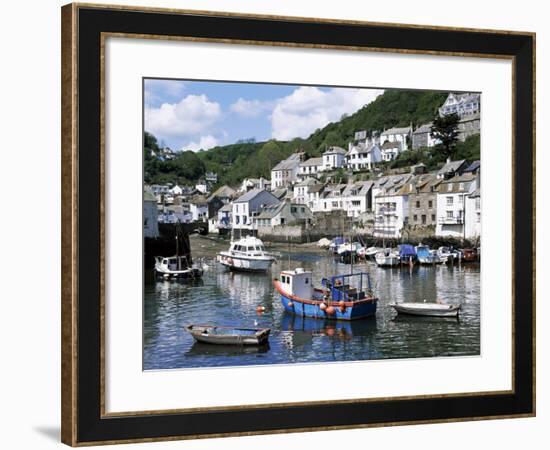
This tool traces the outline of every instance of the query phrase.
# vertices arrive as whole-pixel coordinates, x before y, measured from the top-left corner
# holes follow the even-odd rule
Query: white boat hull
[[[232,270],[256,272],[264,272],[269,270],[274,260],[272,257],[257,257],[237,256],[227,252],[220,252],[217,257],[218,262]]]
[[[431,303],[403,303],[399,304],[389,304],[394,308],[397,313],[402,314],[419,316],[440,317],[457,317],[460,309],[460,305],[451,305]]]
[[[398,256],[392,255],[384,255],[380,253],[375,256],[375,258],[376,264],[380,267],[391,267],[396,266],[398,265],[400,260]]]

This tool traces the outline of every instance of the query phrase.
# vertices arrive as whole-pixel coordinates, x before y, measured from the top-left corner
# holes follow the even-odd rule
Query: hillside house
[[[247,192],[232,203],[232,224],[233,228],[246,229],[253,229],[253,218],[258,215],[261,209],[266,206],[280,203],[280,201],[269,191],[258,189],[254,189]]]

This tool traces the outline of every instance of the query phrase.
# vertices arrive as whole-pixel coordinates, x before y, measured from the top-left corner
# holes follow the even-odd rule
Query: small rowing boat
[[[419,316],[444,317],[457,317],[461,306],[456,304],[426,303],[411,303],[394,303],[389,305],[394,308],[398,314],[403,314]]]
[[[244,328],[220,326],[200,325],[189,325],[186,328],[196,341],[210,344],[233,345],[260,345],[265,344],[268,340],[269,334],[271,330],[268,328]]]

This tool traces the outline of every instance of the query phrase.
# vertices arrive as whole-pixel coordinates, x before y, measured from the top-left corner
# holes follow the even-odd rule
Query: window
[[[477,197],[475,200],[475,206],[476,210],[479,210],[480,208],[480,197]]]
[[[309,279],[307,278],[305,278],[305,284],[308,284],[309,283]]]
[[[452,196],[448,196],[447,198],[446,196],[446,202],[447,206],[452,206],[453,204],[453,198]]]
[[[433,201],[431,200],[429,200],[428,205],[429,208],[432,208],[433,206]]]
[[[418,220],[418,216],[415,214],[413,217],[414,222],[417,222]]]
[[[240,216],[237,215],[235,218],[236,220],[236,224],[239,224],[240,222]]]
[[[423,223],[425,226],[426,222],[426,215],[422,215],[421,218],[422,225]]]
[[[453,219],[453,211],[447,211],[447,218],[449,219]]]
[[[254,251],[254,247],[250,246],[251,247],[247,247],[247,251],[252,252]]]
[[[436,215],[434,214],[432,214],[431,217],[432,222],[435,222],[436,220]]]
[[[243,216],[243,224],[246,224],[247,222],[247,216]]]
[[[420,208],[420,202],[418,199],[416,202],[416,208]]]
[[[447,189],[449,192],[453,190],[453,183],[449,183],[447,187]]]
[[[463,203],[464,197],[462,196],[460,196],[458,197],[459,203],[460,204],[462,205]]]
[[[460,183],[459,184],[459,188],[460,190],[464,190],[464,183],[462,182]]]

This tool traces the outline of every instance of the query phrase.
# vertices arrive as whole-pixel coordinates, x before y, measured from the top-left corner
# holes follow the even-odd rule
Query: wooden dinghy
[[[390,304],[399,314],[403,314],[419,316],[442,317],[457,317],[460,309],[460,305],[452,304],[430,303],[396,303]]]
[[[268,328],[244,328],[220,326],[200,325],[189,325],[186,328],[196,341],[209,344],[230,345],[260,345],[265,344],[268,340],[269,334],[271,330]]]

